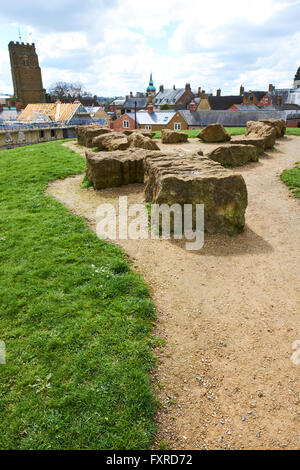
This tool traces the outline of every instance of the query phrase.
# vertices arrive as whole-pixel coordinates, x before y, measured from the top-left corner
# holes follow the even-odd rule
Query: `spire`
[[[151,71],[149,85],[147,88],[147,93],[149,93],[150,91],[151,94],[156,92],[156,89],[154,85],[152,74],[152,73]]]

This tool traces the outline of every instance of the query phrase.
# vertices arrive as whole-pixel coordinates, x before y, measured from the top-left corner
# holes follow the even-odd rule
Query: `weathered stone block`
[[[276,140],[277,132],[275,128],[275,127],[262,123],[264,122],[258,121],[249,121],[248,123],[247,121],[247,126],[246,137],[252,138],[253,136],[262,137],[264,140],[264,148],[267,149],[273,148],[275,144]]]
[[[155,133],[149,130],[139,129],[131,130],[127,129],[129,130],[124,130],[123,133],[128,136],[132,135],[133,134],[140,134],[146,137],[148,137],[152,139],[155,134]]]
[[[158,146],[155,141],[148,137],[140,133],[132,133],[132,134],[128,136],[128,141],[130,145],[130,147],[136,148],[140,148],[150,150],[160,150]]]
[[[162,132],[162,143],[166,144],[170,144],[187,142],[188,140],[188,135],[184,133],[174,131],[167,129],[163,129]]]
[[[184,204],[205,204],[205,231],[211,233],[224,233],[231,234],[243,231],[245,223],[245,212],[248,201],[246,184],[242,176],[225,169],[220,164],[200,155],[187,155],[182,157],[160,153],[145,157],[146,181],[145,195],[146,201],[158,204],[165,203],[169,205],[180,204],[183,208]]]
[[[262,122],[275,128],[276,132],[276,137],[278,137],[279,138],[284,136],[286,132],[286,121],[285,123],[284,119],[276,119],[270,118],[272,119],[260,120],[260,122]]]
[[[223,166],[233,167],[240,166],[244,165],[250,161],[258,161],[257,150],[254,145],[233,145],[230,144],[219,147],[208,154],[207,157],[219,163]]]
[[[126,150],[129,146],[129,142],[127,136],[126,136],[122,133],[112,132],[112,133],[105,135],[98,135],[100,136],[94,138],[92,144],[93,142],[93,147],[97,147],[99,150],[106,151]]]
[[[245,137],[235,138],[231,140],[231,144],[238,145],[253,145],[256,147],[258,155],[264,153],[265,147],[265,142],[264,138],[255,136],[256,135],[250,135],[252,136]]]
[[[77,126],[75,129],[77,137],[78,143],[78,144],[86,147],[91,148],[93,147],[93,139],[97,136],[103,135],[104,134],[108,134],[112,132],[109,128],[93,125],[88,125],[86,126]]]
[[[196,136],[206,142],[223,142],[230,141],[231,137],[223,126],[219,124],[211,124],[206,127]]]
[[[145,154],[143,150],[131,150],[131,149],[126,152],[116,151],[118,152],[98,152],[86,151],[86,175],[88,179],[93,185],[94,189],[101,189],[120,186],[135,183],[144,183],[144,162]]]

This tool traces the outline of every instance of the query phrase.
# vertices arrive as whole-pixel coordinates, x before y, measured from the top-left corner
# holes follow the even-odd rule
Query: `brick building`
[[[8,46],[11,65],[11,70],[14,89],[14,94],[17,101],[21,102],[23,107],[30,103],[46,103],[46,94],[43,87],[41,71],[39,64],[38,58],[34,44],[26,44],[17,42],[15,43],[11,41]]]
[[[253,104],[257,106],[267,106],[271,105],[271,100],[269,95],[268,92],[264,91],[251,91],[247,92],[244,92],[243,100],[243,104]]]
[[[164,105],[168,105],[173,109],[177,109],[181,108],[186,109],[188,105],[195,96],[191,89],[191,87],[188,82],[184,88],[176,88],[174,84],[173,89],[164,89],[163,85],[160,86],[159,91],[153,99],[153,103],[155,107],[160,107]]]
[[[187,129],[187,125],[184,119],[179,112],[170,110],[168,111],[161,111],[159,110],[153,111],[153,107],[148,105],[148,111],[140,111],[136,113],[136,124],[135,121],[135,113],[126,113],[118,118],[117,120],[111,122],[111,126],[114,131],[121,132],[125,130],[134,130],[135,128],[155,131],[159,131],[163,129],[179,130],[183,130]]]
[[[227,110],[234,105],[237,105],[243,103],[243,96],[239,95],[235,95],[221,96],[221,90],[217,90],[217,96],[207,95],[209,94],[203,94],[201,98],[197,107],[198,111],[205,110]]]

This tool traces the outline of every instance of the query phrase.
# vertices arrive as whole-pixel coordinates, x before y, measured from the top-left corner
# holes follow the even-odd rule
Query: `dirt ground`
[[[159,427],[155,447],[167,444],[169,449],[300,449],[300,366],[291,361],[293,343],[300,338],[300,201],[291,197],[289,191],[278,178],[282,170],[293,166],[300,158],[300,137],[288,137],[277,141],[276,149],[261,157],[259,161],[234,170],[244,176],[249,191],[249,204],[246,215],[247,226],[244,233],[231,237],[223,235],[206,236],[204,248],[196,252],[186,251],[183,243],[164,240],[120,240],[120,244],[133,260],[133,265],[151,286],[158,316],[156,334],[166,339],[166,346],[156,351],[159,358],[159,365],[153,378],[158,396],[162,404],[157,417]],[[127,195],[129,202],[143,202],[143,184],[99,191],[80,188],[82,175],[54,182],[49,186],[48,193],[63,203],[73,212],[86,218],[91,228],[95,230],[95,214],[97,206],[104,202],[117,204],[119,195]],[[162,146],[169,149],[202,150],[206,153],[216,146],[192,141],[186,144]]]

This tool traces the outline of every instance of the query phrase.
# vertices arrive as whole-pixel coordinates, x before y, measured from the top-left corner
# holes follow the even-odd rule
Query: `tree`
[[[53,100],[63,100],[72,101],[77,98],[91,96],[91,94],[84,90],[81,83],[58,82],[50,86],[49,90],[49,94]]]
[[[169,106],[166,102],[166,104],[164,104],[160,106],[160,110],[170,110],[171,109],[170,104]]]

